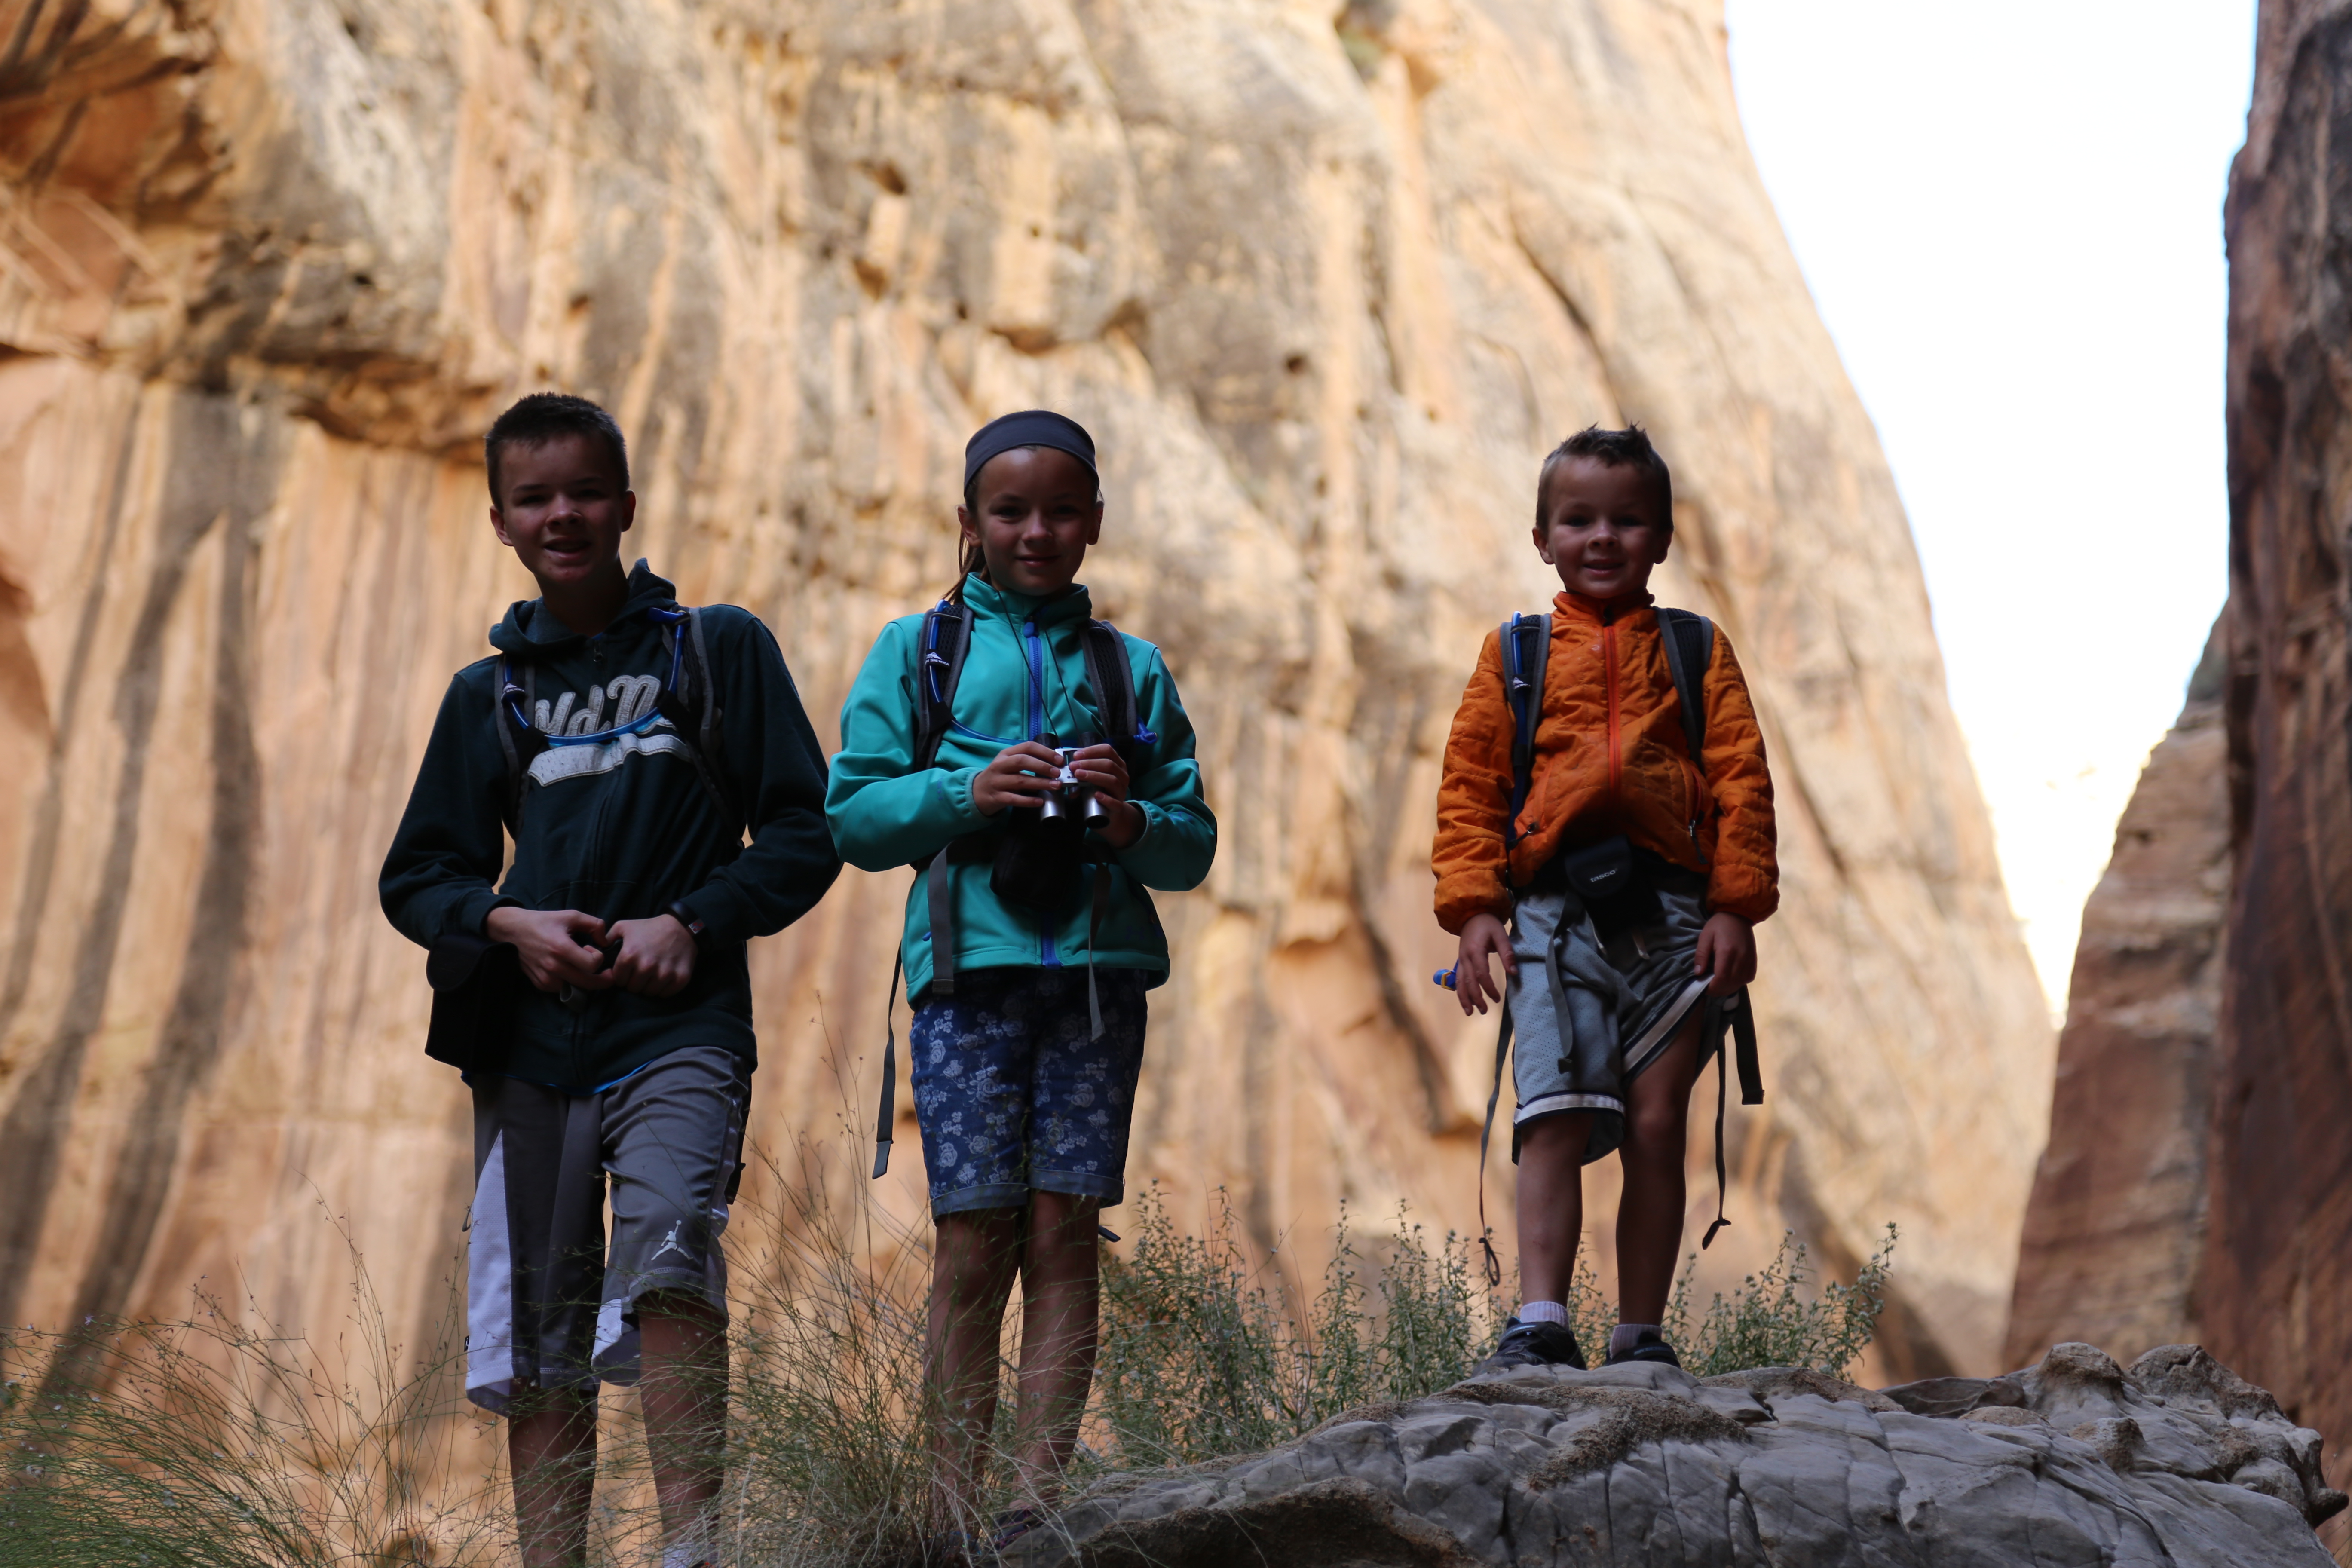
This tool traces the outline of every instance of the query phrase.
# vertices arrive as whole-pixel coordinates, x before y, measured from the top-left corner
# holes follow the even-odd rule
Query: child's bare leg
[[[643,1362],[640,1386],[649,1454],[666,1544],[701,1520],[719,1489],[724,1471],[725,1415],[729,1355],[725,1319],[718,1309],[701,1298],[683,1292],[663,1292],[645,1298],[638,1305]]]
[[[1517,1190],[1517,1220],[1522,1300],[1566,1302],[1571,1284],[1583,1217],[1580,1173],[1591,1129],[1591,1112],[1576,1111],[1541,1117],[1520,1128]]]
[[[1040,1191],[1033,1193],[1022,1272],[1024,1306],[1021,1347],[1018,1467],[1025,1494],[1041,1501],[1051,1501],[1061,1472],[1074,1450],[1094,1370],[1098,1334],[1098,1199]]]
[[[943,1526],[971,1528],[983,1480],[982,1446],[992,1429],[997,1396],[1003,1315],[1021,1259],[1023,1210],[994,1208],[940,1215],[936,1222],[934,1276],[927,1336],[927,1391],[933,1406],[934,1518]]]
[[[1663,1054],[1628,1085],[1625,1139],[1620,1150],[1624,1179],[1617,1226],[1617,1251],[1622,1321],[1653,1325],[1662,1321],[1681,1243],[1686,1205],[1685,1168],[1689,1102],[1700,1066],[1698,1048],[1702,1009],[1695,1007],[1691,1017]]]
[[[596,1429],[593,1403],[587,1394],[573,1389],[518,1388],[509,1412],[509,1444],[522,1568],[585,1568],[587,1523],[595,1465]]]

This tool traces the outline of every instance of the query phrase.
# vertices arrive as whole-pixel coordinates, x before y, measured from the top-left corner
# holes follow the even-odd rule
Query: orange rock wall
[[[1754,679],[1781,795],[1787,901],[1762,935],[1769,1107],[1735,1117],[1740,1191],[1709,1267],[1737,1277],[1791,1223],[1836,1258],[1863,1254],[1888,1218],[1906,1232],[1891,1368],[1990,1370],[2043,1106],[2051,1037],[1944,688],[1916,562],[1885,462],[1809,301],[1741,142],[1714,0],[494,0],[470,6],[370,0],[1,1],[0,238],[0,731],[19,764],[0,773],[0,1321],[172,1310],[198,1275],[297,1323],[341,1313],[341,1216],[405,1331],[442,1305],[467,1172],[462,1093],[422,1058],[422,962],[376,914],[373,878],[444,680],[527,583],[489,538],[475,440],[511,395],[555,384],[610,403],[634,438],[644,552],[695,597],[744,603],[775,626],[823,733],[877,626],[946,585],[960,443],[987,416],[1038,402],[1068,408],[1102,441],[1111,521],[1088,581],[1123,625],[1164,645],[1196,716],[1224,841],[1209,885],[1166,906],[1178,963],[1155,1016],[1133,1176],[1168,1181],[1187,1215],[1222,1182],[1259,1240],[1323,1232],[1340,1200],[1467,1226],[1491,1039],[1425,982],[1448,951],[1430,918],[1427,856],[1438,752],[1481,634],[1550,591],[1525,534],[1539,454],[1586,422],[1645,421],[1676,465],[1680,526],[1664,595],[1719,618]],[[865,1118],[901,879],[849,876],[812,921],[758,949],[761,1128],[773,1149]],[[903,1153],[884,1200],[919,1215],[919,1163]]]

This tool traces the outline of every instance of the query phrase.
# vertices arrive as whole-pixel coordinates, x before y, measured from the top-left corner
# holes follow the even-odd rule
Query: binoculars
[[[1072,766],[1076,749],[1055,747],[1062,764],[1054,788],[1047,793],[1037,809],[1039,822],[1074,822],[1082,829],[1100,827],[1109,820],[1110,809],[1095,791],[1076,780]]]

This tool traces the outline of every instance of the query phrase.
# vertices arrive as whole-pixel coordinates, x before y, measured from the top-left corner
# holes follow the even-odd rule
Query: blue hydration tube
[[[646,733],[664,717],[657,701],[630,723],[591,733],[570,735],[541,734],[550,747],[587,745],[605,742],[623,735]],[[686,619],[688,612],[682,609],[665,610],[650,605],[645,613],[651,618],[663,622],[673,627],[671,665],[661,689],[665,695],[675,689],[682,664],[684,637],[676,635],[675,628]],[[535,728],[531,718],[521,709],[521,689],[512,682],[510,666],[502,658],[503,695],[519,725],[527,731]]]

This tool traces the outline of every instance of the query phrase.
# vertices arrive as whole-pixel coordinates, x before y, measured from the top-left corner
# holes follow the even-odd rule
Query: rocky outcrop
[[[641,548],[696,598],[741,602],[774,625],[823,731],[878,625],[946,585],[960,443],[982,418],[1034,402],[1069,408],[1101,438],[1111,521],[1089,579],[1110,615],[1164,646],[1196,715],[1224,844],[1209,887],[1164,906],[1179,963],[1155,1006],[1132,1177],[1230,1185],[1258,1242],[1319,1235],[1342,1196],[1467,1227],[1490,1039],[1425,982],[1447,952],[1429,916],[1433,778],[1447,720],[1484,630],[1550,592],[1525,536],[1540,452],[1586,422],[1646,421],[1676,462],[1680,524],[1664,594],[1720,620],[1752,673],[1781,795],[1786,903],[1763,936],[1767,1109],[1736,1120],[1740,1191],[1708,1266],[1738,1275],[1794,1224],[1832,1261],[1864,1254],[1890,1218],[1905,1237],[1889,1365],[1920,1372],[1994,1367],[2052,1040],[1944,689],[1916,558],[1885,462],[1808,300],[1740,140],[1714,0],[783,1],[0,0],[0,739],[16,765],[0,771],[0,1321],[176,1310],[190,1279],[242,1279],[271,1315],[315,1324],[341,1315],[341,1216],[408,1339],[440,1309],[467,1173],[463,1094],[424,1058],[421,961],[375,913],[373,878],[445,680],[525,581],[484,527],[478,432],[504,399],[553,383],[607,401],[635,438]],[[761,1135],[773,1148],[866,1117],[902,877],[847,878],[814,920],[757,951]],[[919,1163],[903,1153],[885,1201],[919,1223]]]
[[[2352,407],[2336,366],[2352,329],[2352,211],[2340,197],[2352,167],[2352,13],[2315,0],[2264,0],[2248,141],[2235,165],[2226,216],[2231,269],[2229,386],[2231,605],[2227,720],[2233,872],[2219,1050],[2212,1073],[2212,1177],[2197,1305],[2203,1335],[2220,1354],[2278,1394],[2284,1407],[2339,1442],[2352,1428],[2352,985],[2346,970],[2352,921],[2352,766],[2345,718],[2352,704],[2352,615],[2343,497],[2352,490]]]
[[[1021,1568],[1203,1568],[1247,1560],[1315,1568],[1360,1564],[1472,1565],[1926,1563],[1994,1567],[2084,1563],[2327,1568],[2312,1527],[2347,1504],[2320,1475],[2320,1436],[2284,1418],[2274,1401],[2192,1345],[2160,1346],[2125,1369],[2090,1344],[2067,1343],[2029,1370],[1995,1379],[1943,1378],[1873,1393],[1811,1372],[1775,1369],[1701,1379],[1653,1363],[1589,1372],[1542,1368],[1469,1382],[1407,1405],[1348,1412],[1289,1448],[1170,1475],[1114,1479],[1007,1554]]]
[[[2204,1249],[2212,1058],[2221,994],[2230,868],[2230,820],[2223,721],[2224,627],[2217,626],[2175,726],[2153,752],[2117,826],[2112,858],[2084,909],[2053,1093],[2050,1142],[2040,1161],[2023,1229],[2004,1360],[2021,1363],[2038,1347],[2071,1338],[2108,1345],[2123,1355],[2196,1338],[2194,1279]]]

